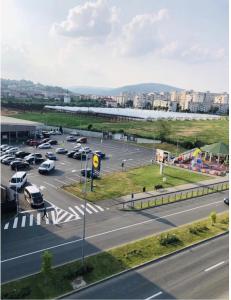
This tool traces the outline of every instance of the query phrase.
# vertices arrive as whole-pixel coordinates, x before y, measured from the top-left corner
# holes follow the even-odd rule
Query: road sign
[[[95,170],[99,170],[100,164],[100,157],[96,154],[94,154],[92,158],[92,161],[93,167]]]

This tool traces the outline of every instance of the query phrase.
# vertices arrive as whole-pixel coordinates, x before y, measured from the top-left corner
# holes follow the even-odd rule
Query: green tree
[[[52,261],[53,257],[52,253],[51,253],[48,251],[44,251],[44,253],[42,255],[42,262],[41,271],[45,276],[47,278],[51,275],[52,267],[51,269],[52,265]]]
[[[210,217],[212,226],[214,226],[215,222],[216,224],[217,216],[216,211],[212,211],[210,214]]]

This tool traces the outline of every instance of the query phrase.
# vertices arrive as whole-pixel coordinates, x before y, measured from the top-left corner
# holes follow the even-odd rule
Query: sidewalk
[[[179,192],[188,189],[192,188],[201,187],[211,184],[215,184],[221,182],[227,181],[229,180],[229,176],[227,174],[226,176],[218,177],[203,181],[195,183],[187,184],[180,185],[168,188],[163,189],[158,191],[150,191],[138,193],[135,193],[133,199],[131,198],[131,194],[120,197],[115,199],[105,200],[99,201],[99,203],[103,205],[105,202],[105,205],[110,206],[108,207],[115,205],[131,200],[138,200],[146,197],[153,196],[161,195],[161,194],[173,192]]]

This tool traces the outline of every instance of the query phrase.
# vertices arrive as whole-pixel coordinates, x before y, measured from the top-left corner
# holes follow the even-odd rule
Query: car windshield
[[[49,168],[50,165],[46,163],[45,163],[40,166],[44,168]]]
[[[40,192],[36,193],[33,193],[32,196],[34,203],[39,203],[43,202],[43,200],[42,196]]]
[[[20,182],[20,178],[15,178],[17,177],[11,179],[12,184],[13,183],[17,183]]]

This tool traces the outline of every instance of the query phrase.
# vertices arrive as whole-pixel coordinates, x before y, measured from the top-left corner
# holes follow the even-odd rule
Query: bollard
[[[131,194],[131,199],[134,199],[134,193]]]
[[[146,192],[146,187],[143,187],[143,192]]]

